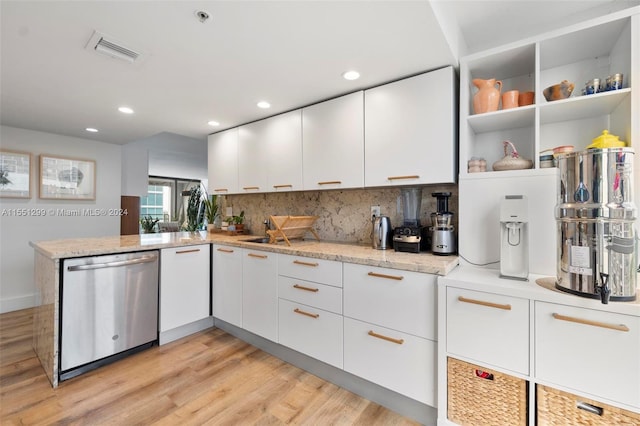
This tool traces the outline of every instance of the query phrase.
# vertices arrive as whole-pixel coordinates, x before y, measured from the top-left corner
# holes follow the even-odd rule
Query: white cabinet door
[[[162,332],[209,317],[210,283],[210,247],[207,243],[202,245],[161,249],[160,274],[160,332]]]
[[[236,247],[217,245],[213,245],[212,263],[213,279],[213,316],[231,324],[242,327],[242,249]]]
[[[344,263],[344,315],[353,318],[429,339],[436,340],[436,276],[429,274]]]
[[[283,276],[278,276],[278,296],[291,301],[311,306],[339,314],[342,314],[342,304],[343,300],[341,288]]]
[[[453,67],[441,69],[374,88],[365,91],[365,186],[370,187],[415,184],[452,183],[456,181],[456,160],[457,146],[455,126],[457,105],[456,100]]]
[[[279,343],[338,368],[343,368],[343,316],[305,305],[288,301],[283,299],[279,299]]]
[[[302,109],[303,177],[305,190],[314,189],[351,188],[364,187],[364,95],[361,91],[307,107]]]
[[[535,302],[535,370],[537,379],[594,395],[598,397],[640,408],[640,317],[618,314],[543,302]]]
[[[272,190],[267,187],[268,182],[267,173],[268,173],[269,151],[267,136],[267,131],[270,125],[270,120],[266,119],[238,127],[238,157],[239,191],[242,193],[267,192]]]
[[[426,404],[435,407],[436,403],[436,362],[437,344],[433,341],[344,317],[344,369],[353,374]]]
[[[529,374],[529,300],[482,292],[447,287],[446,323],[447,341],[447,352],[476,361],[479,365],[494,366],[525,374]]]
[[[303,189],[302,180],[302,127],[301,110],[296,110],[267,119],[267,126],[265,130],[265,141],[269,151],[265,161],[268,171],[268,180],[267,184],[269,191],[297,191]]]
[[[278,317],[277,270],[277,254],[268,252],[250,249],[242,249],[243,255],[242,265],[243,269],[242,284],[242,320],[243,328],[251,332],[273,341],[277,343]]]
[[[209,194],[217,194],[238,193],[238,128],[228,130],[208,136],[208,160]]]

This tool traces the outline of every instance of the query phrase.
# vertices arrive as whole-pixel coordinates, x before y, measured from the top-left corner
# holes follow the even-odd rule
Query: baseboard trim
[[[228,333],[266,352],[315,375],[396,412],[402,415],[413,419],[425,425],[435,425],[437,420],[437,409],[424,404],[330,365],[254,334],[214,317],[214,325]]]
[[[0,299],[0,314],[24,309],[31,308],[35,306],[35,298],[36,296],[34,292],[33,294],[23,296],[8,298],[4,298]]]
[[[214,325],[214,321],[213,317],[209,317],[163,332],[159,332],[159,345],[163,345],[195,333],[212,327]]]

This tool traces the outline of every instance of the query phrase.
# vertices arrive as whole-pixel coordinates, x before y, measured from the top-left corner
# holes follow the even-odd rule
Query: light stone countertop
[[[88,238],[30,242],[31,246],[46,257],[52,259],[59,259],[178,247],[202,244],[221,244],[251,249],[315,258],[403,270],[435,274],[445,276],[460,263],[456,255],[439,256],[424,252],[418,254],[414,253],[395,252],[394,250],[376,250],[369,246],[337,242],[317,241],[312,239],[292,241],[289,247],[282,241],[275,244],[259,244],[245,241],[259,237],[255,235],[242,235],[234,236],[201,232],[183,232]]]

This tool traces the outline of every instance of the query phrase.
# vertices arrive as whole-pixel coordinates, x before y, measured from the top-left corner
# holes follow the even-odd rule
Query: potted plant
[[[154,219],[149,215],[141,218],[140,221],[143,231],[143,233],[154,233],[156,224],[159,222],[159,219]]]
[[[207,225],[208,232],[212,232],[215,227],[214,222],[218,216],[218,212],[217,195],[213,195],[209,198],[204,198],[205,209],[205,213],[208,224]]]
[[[235,215],[231,218],[231,222],[235,225],[235,230],[238,231],[243,231],[244,229],[244,223],[243,225],[244,219],[244,211],[245,210],[241,211],[240,215]]]

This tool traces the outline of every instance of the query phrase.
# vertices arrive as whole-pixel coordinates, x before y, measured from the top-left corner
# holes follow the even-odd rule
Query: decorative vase
[[[485,80],[481,79],[473,79],[472,82],[478,88],[478,92],[474,95],[473,102],[474,113],[476,114],[494,111],[497,111],[500,100],[500,93],[502,86],[502,82],[495,79],[489,79]],[[499,87],[496,88],[496,83]]]
[[[517,90],[512,90],[506,92],[502,94],[502,109],[504,110],[518,107],[519,91]]]

